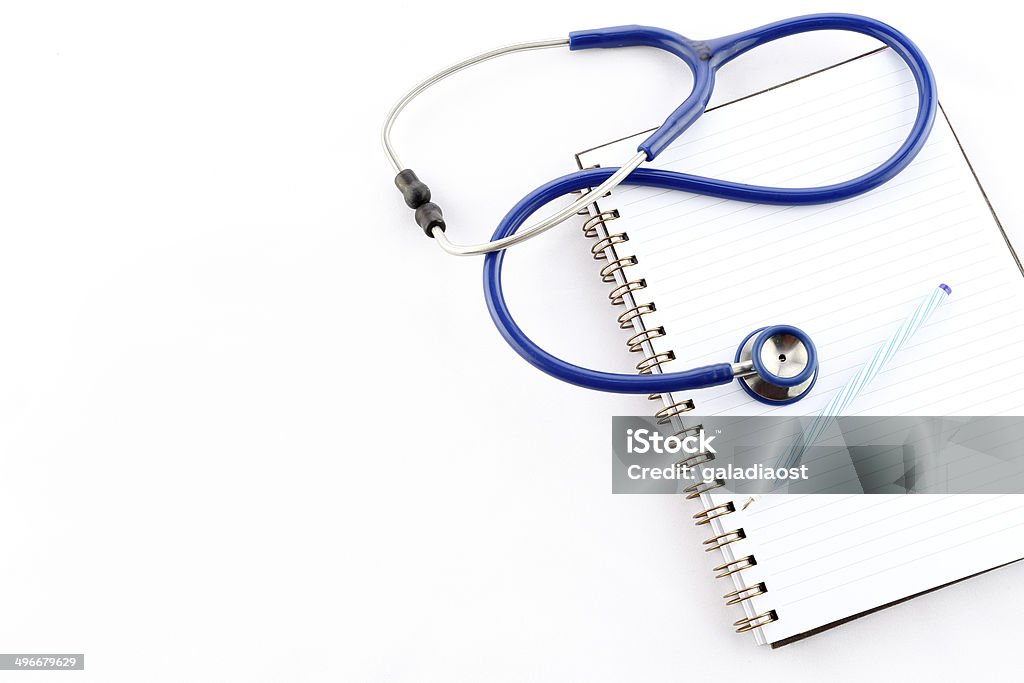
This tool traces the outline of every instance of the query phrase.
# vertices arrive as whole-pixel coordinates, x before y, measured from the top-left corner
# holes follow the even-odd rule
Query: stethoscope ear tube
[[[640,46],[664,50],[676,56],[686,63],[692,73],[693,83],[690,94],[638,147],[651,162],[703,114],[713,91],[716,71],[731,60],[764,44],[797,34],[826,30],[860,33],[878,40],[893,50],[905,62],[915,78],[919,93],[918,117],[905,143],[887,163],[896,161],[906,153],[912,157],[930,128],[935,109],[934,79],[927,61],[915,44],[904,34],[888,24],[860,15],[841,13],[819,13],[789,18],[735,34],[709,40],[692,40],[672,31],[650,26],[629,25],[571,32],[569,39],[569,50],[600,49]]]
[[[587,204],[584,196],[560,211],[516,233],[497,238],[488,243],[462,245],[451,242],[445,234],[446,226],[439,205],[418,198],[411,204],[404,175],[415,173],[401,164],[389,137],[398,115],[414,99],[431,86],[464,69],[499,56],[532,50],[567,46],[572,50],[642,46],[663,49],[681,58],[691,69],[695,83],[689,95],[639,147],[636,155],[589,186],[600,196],[622,183],[643,163],[652,160],[702,115],[713,92],[716,70],[742,53],[768,42],[799,33],[822,30],[839,30],[861,33],[882,41],[904,60],[914,77],[918,91],[918,112],[907,138],[889,159],[860,177],[831,185],[813,188],[776,188],[741,184],[668,172],[671,177],[670,188],[748,202],[798,205],[838,201],[866,192],[884,183],[905,167],[919,152],[932,125],[937,105],[934,80],[928,63],[918,48],[901,32],[877,20],[850,14],[818,14],[792,18],[726,37],[709,40],[691,40],[666,29],[643,26],[624,26],[573,32],[569,38],[517,44],[492,50],[451,66],[421,82],[400,99],[388,113],[380,136],[385,152],[397,174],[395,181],[408,205],[416,211],[416,224],[447,253],[461,256],[484,254],[504,249],[536,236],[569,219]]]

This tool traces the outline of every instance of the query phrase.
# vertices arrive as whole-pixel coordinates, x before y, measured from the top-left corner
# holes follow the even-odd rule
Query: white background
[[[606,25],[644,22],[707,38],[821,8],[811,2],[435,2],[423,3],[44,3],[6,4],[0,19],[0,652],[86,652],[87,670],[76,681],[523,680],[862,680],[867,677],[958,678],[1018,670],[1019,611],[1024,607],[1024,565],[1006,568],[774,652],[736,635],[690,518],[696,506],[677,497],[610,495],[608,416],[650,411],[644,398],[592,394],[558,383],[530,369],[499,339],[483,307],[479,260],[448,258],[419,233],[395,188],[376,136],[388,107],[410,84],[447,64],[494,46]],[[395,130],[399,152],[433,189],[457,241],[481,241],[512,202],[542,181],[572,169],[572,152],[655,125],[688,92],[688,74],[678,59],[644,50],[571,53],[559,50],[507,58],[455,79],[415,104]],[[996,4],[850,2],[832,8],[873,15],[907,31],[930,57],[946,109],[1009,232],[1022,242],[1019,25]],[[629,372],[631,363],[578,228],[565,226],[509,256],[511,303],[541,340],[574,360]],[[740,59],[720,74],[719,101],[855,54],[869,43],[816,35]]]

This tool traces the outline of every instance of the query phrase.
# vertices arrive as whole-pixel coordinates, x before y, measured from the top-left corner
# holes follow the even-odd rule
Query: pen
[[[910,316],[905,319],[894,333],[887,341],[877,348],[871,358],[857,372],[852,379],[837,392],[804,432],[802,437],[797,437],[782,460],[784,469],[790,467],[801,458],[806,451],[832,424],[835,420],[857,397],[861,392],[887,365],[895,355],[930,317],[938,307],[951,293],[951,288],[946,284],[941,284],[921,301]],[[741,509],[745,509],[759,498],[760,494],[748,498]]]

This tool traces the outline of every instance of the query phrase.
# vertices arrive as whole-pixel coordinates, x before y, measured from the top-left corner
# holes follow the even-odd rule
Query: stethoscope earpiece
[[[798,328],[788,325],[777,325],[757,329],[746,336],[738,348],[734,359],[736,375],[740,385],[750,396],[763,403],[771,405],[785,405],[801,399],[811,390],[817,378],[818,365],[816,348],[808,335]]]

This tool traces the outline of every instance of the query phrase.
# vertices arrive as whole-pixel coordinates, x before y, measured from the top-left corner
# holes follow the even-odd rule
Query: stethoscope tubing
[[[744,184],[661,169],[637,168],[621,183],[694,193],[741,202],[797,206],[837,202],[871,191],[894,177],[910,163],[922,149],[934,120],[937,106],[934,77],[921,51],[902,33],[877,20],[851,15],[813,15],[780,22],[712,41],[691,41],[707,50],[709,64],[693,63],[693,51],[683,50],[667,38],[665,45],[653,45],[679,54],[694,70],[695,86],[691,96],[669,118],[664,125],[672,128],[659,137],[657,131],[638,148],[655,157],[703,112],[703,106],[694,114],[687,109],[695,95],[706,100],[713,86],[714,70],[749,49],[782,37],[813,30],[838,29],[862,33],[882,41],[904,60],[914,78],[918,93],[918,110],[908,136],[894,154],[873,170],[855,178],[830,185],[807,188],[779,188]],[[516,323],[507,304],[502,284],[502,270],[506,251],[489,252],[484,259],[483,282],[488,311],[502,336],[519,355],[539,370],[563,381],[592,390],[637,394],[690,390],[730,383],[736,374],[731,363],[721,363],[679,372],[634,375],[600,371],[578,366],[552,355],[530,339]],[[528,218],[546,204],[567,194],[599,186],[619,170],[615,167],[580,170],[545,183],[521,199],[501,220],[491,239],[500,240],[515,234]],[[571,34],[570,48],[627,46],[646,27],[619,27]],[[650,29],[670,38],[678,35],[658,29]]]
[[[642,26],[622,26],[571,32],[569,46],[570,50],[640,46],[662,49],[682,59],[691,70],[694,82],[690,94],[637,149],[647,153],[648,162],[653,160],[703,114],[712,94],[717,70],[737,57],[766,43],[797,34],[825,30],[834,30],[858,33],[874,38],[891,48],[909,67],[917,85],[919,97],[918,115],[904,143],[886,163],[898,162],[907,153],[920,148],[934,119],[936,102],[934,79],[927,61],[917,46],[900,31],[878,20],[854,14],[829,13],[806,15],[783,20],[732,35],[708,40],[691,40],[666,29]]]

